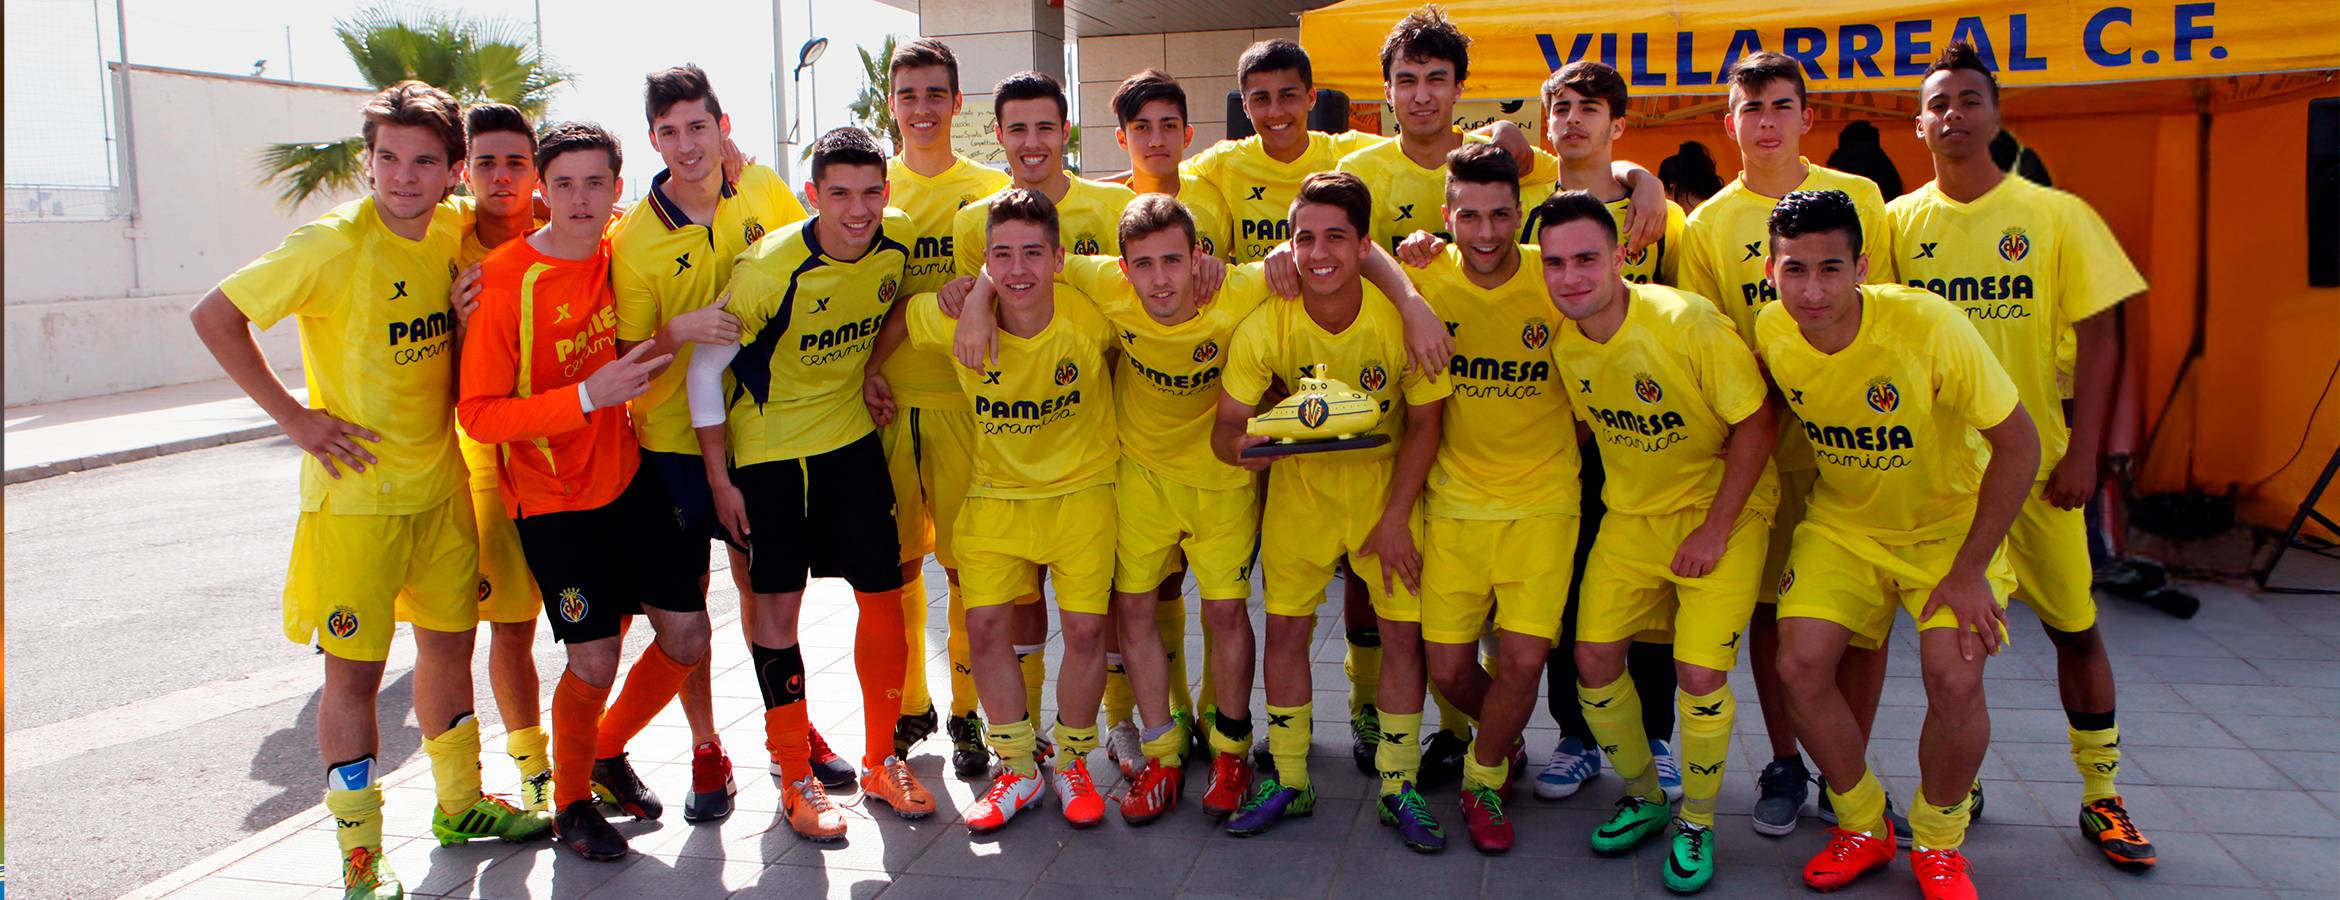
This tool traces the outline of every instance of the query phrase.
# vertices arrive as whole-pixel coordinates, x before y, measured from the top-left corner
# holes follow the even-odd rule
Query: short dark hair
[[[1277,38],[1254,43],[1240,55],[1237,66],[1238,89],[1243,88],[1252,74],[1290,70],[1297,72],[1304,85],[1313,88],[1313,69],[1309,55],[1299,44],[1287,39]]]
[[[991,197],[986,211],[985,238],[987,244],[993,231],[1004,222],[1030,222],[1042,227],[1052,245],[1059,243],[1059,219],[1055,204],[1039,191],[1023,188],[1008,188]]]
[[[1806,102],[1807,94],[1803,68],[1795,59],[1774,51],[1759,51],[1742,58],[1731,67],[1727,75],[1728,83],[1752,95],[1775,81],[1785,80],[1794,86],[1799,105]]]
[[[720,121],[723,115],[718,98],[712,89],[706,73],[694,64],[686,64],[651,73],[646,78],[645,94],[647,120],[652,123],[678,103],[702,99],[709,113]]]
[[[1167,229],[1178,228],[1184,235],[1190,247],[1197,243],[1197,230],[1191,213],[1181,202],[1168,195],[1148,192],[1126,206],[1117,224],[1117,238],[1121,247],[1126,248],[1136,241]]]
[[[1517,162],[1508,151],[1487,142],[1466,142],[1447,155],[1447,188],[1450,199],[1454,186],[1461,184],[1494,184],[1507,186],[1515,197],[1520,189],[1520,176]]]
[[[1436,5],[1426,5],[1402,18],[1388,34],[1380,50],[1380,61],[1383,80],[1388,81],[1393,65],[1399,61],[1446,61],[1453,65],[1455,79],[1458,83],[1467,80],[1470,40],[1451,20],[1443,9]]]
[[[518,108],[509,104],[489,102],[471,104],[465,111],[465,133],[467,146],[481,135],[489,133],[506,132],[519,134],[528,139],[532,154],[537,146],[538,138],[525,116]]]
[[[544,171],[551,161],[566,153],[596,150],[606,151],[612,174],[622,171],[622,153],[619,142],[607,129],[597,123],[582,121],[567,121],[550,126],[536,142],[534,161],[539,172]]]
[[[1111,107],[1118,123],[1124,125],[1138,116],[1145,105],[1158,100],[1168,100],[1176,107],[1180,120],[1184,121],[1188,115],[1188,103],[1186,91],[1174,78],[1158,69],[1148,68],[1122,81],[1111,98]]]
[[[1350,172],[1330,171],[1311,174],[1304,179],[1292,204],[1292,215],[1295,219],[1298,208],[1304,204],[1325,204],[1335,206],[1344,211],[1360,238],[1369,236],[1372,201],[1369,189],[1362,179]]]
[[[1965,70],[1979,73],[1989,87],[1989,95],[1995,105],[1999,100],[1999,86],[1994,73],[1973,45],[1966,41],[1955,41],[1945,46],[1937,58],[1929,65],[1921,79],[1928,78],[1938,72]]]
[[[959,69],[955,55],[948,46],[941,41],[933,38],[922,38],[899,45],[889,59],[888,70],[889,77],[903,69],[939,67],[946,69],[950,89],[955,94],[960,92]]]
[[[1545,230],[1581,220],[1595,221],[1607,235],[1612,246],[1618,243],[1619,235],[1614,215],[1602,201],[1589,192],[1581,190],[1569,190],[1554,193],[1536,206],[1527,218],[1529,231],[1539,240]]]
[[[458,102],[445,91],[421,81],[409,79],[393,85],[375,94],[363,108],[362,136],[367,150],[373,149],[379,127],[387,125],[425,127],[440,139],[447,153],[447,162],[451,165],[465,158],[465,143],[462,126],[458,123]]]
[[[1662,160],[1657,172],[1661,181],[1670,188],[1678,188],[1701,198],[1710,197],[1721,190],[1723,186],[1711,153],[1700,141],[1686,141],[1679,145],[1677,153]]]
[[[1548,106],[1556,102],[1564,90],[1573,91],[1585,97],[1606,101],[1612,118],[1625,115],[1629,95],[1628,83],[1614,67],[1596,60],[1587,59],[1569,63],[1553,73],[1542,85],[1542,99]]]
[[[1844,230],[1855,254],[1862,251],[1863,236],[1858,208],[1846,193],[1836,190],[1792,191],[1779,201],[1768,218],[1770,239],[1775,243],[1779,238],[1792,238],[1834,230]]]
[[[840,165],[872,166],[883,172],[888,161],[874,138],[865,130],[856,126],[842,126],[828,131],[819,136],[809,148],[811,182],[822,182],[829,167]]]
[[[994,89],[994,108],[995,120],[1000,117],[1006,103],[1013,101],[1045,98],[1053,100],[1058,110],[1060,120],[1067,119],[1069,112],[1067,97],[1060,83],[1054,78],[1043,73],[1028,70],[1009,75],[998,82]]]

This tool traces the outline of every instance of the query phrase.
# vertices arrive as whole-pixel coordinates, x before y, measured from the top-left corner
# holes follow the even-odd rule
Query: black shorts
[[[702,543],[713,540],[720,540],[735,549],[746,552],[745,544],[731,536],[716,514],[702,459],[700,455],[642,450],[643,470],[654,472],[660,478],[685,534]],[[708,562],[702,553],[692,564],[694,572],[703,576],[709,572]]]
[[[515,520],[523,552],[540,589],[555,640],[572,643],[617,636],[621,620],[649,607],[678,612],[703,612],[706,602],[693,567],[703,571],[706,559],[705,542],[684,534],[660,477],[645,465],[618,498],[601,507],[528,516]]]
[[[754,464],[734,470],[732,479],[744,498],[750,529],[749,574],[752,589],[759,593],[784,593],[804,590],[808,577],[844,577],[858,592],[873,593],[901,588],[899,540],[894,519],[895,497],[879,435],[874,431],[847,445],[812,457]]]

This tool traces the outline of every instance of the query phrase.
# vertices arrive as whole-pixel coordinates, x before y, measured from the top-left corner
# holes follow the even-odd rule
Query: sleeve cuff
[[[581,417],[588,415],[595,411],[596,407],[591,398],[585,383],[581,382],[576,385]]]

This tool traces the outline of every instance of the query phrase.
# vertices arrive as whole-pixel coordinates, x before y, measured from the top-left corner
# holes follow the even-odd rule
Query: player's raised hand
[[[937,304],[946,316],[956,319],[962,314],[966,300],[973,289],[976,280],[971,276],[959,276],[946,283],[937,290]]]
[[[1954,565],[1933,590],[1917,617],[1921,624],[1938,609],[1947,606],[1956,618],[1961,657],[1970,661],[1977,658],[1977,649],[1986,655],[1998,653],[2005,633],[2006,614],[1994,597],[1986,574],[1978,569],[1969,572],[1966,567]]]
[[[1637,179],[1630,196],[1625,234],[1624,253],[1630,256],[1659,241],[1664,237],[1669,211],[1662,181],[1653,176]]]
[[[677,341],[711,345],[728,345],[737,343],[741,335],[741,325],[739,319],[727,309],[731,295],[728,290],[713,303],[706,307],[676,316],[669,323],[667,330]]]
[[[1359,552],[1373,557],[1379,562],[1385,591],[1394,592],[1395,586],[1392,576],[1410,592],[1419,592],[1422,559],[1405,517],[1384,515],[1369,533]]]
[[[449,301],[459,327],[467,325],[468,317],[476,310],[481,289],[481,265],[475,264],[460,273],[450,284]]]
[[[1227,266],[1225,261],[1215,256],[1203,255],[1196,259],[1193,280],[1194,297],[1198,308],[1208,306],[1224,283]]]
[[[365,428],[337,418],[325,410],[303,407],[277,424],[295,444],[320,462],[329,476],[337,480],[341,477],[336,462],[354,472],[363,472],[367,464],[376,462],[376,458],[357,441],[378,443],[382,440],[377,434]]]
[[[866,374],[863,389],[863,399],[874,423],[880,426],[890,425],[896,414],[896,408],[889,382],[882,375],[873,372]]]
[[[645,341],[620,358],[599,368],[584,381],[585,389],[596,409],[609,408],[633,399],[645,392],[653,375],[672,359],[671,353],[651,357],[652,342]]]
[[[752,165],[756,162],[755,157],[746,155],[731,138],[725,137],[720,152],[722,171],[726,182],[737,182],[747,166]]]
[[[1287,241],[1277,245],[1263,260],[1263,268],[1270,291],[1276,295],[1288,299],[1301,296],[1301,281],[1296,249]]]
[[[1437,259],[1447,245],[1447,241],[1425,230],[1416,230],[1400,243],[1394,254],[1404,264],[1413,268],[1425,268]]]
[[[1702,577],[1711,572],[1727,548],[1728,526],[1718,526],[1713,523],[1704,523],[1694,529],[1679,548],[1671,564],[1671,571],[1679,577],[1690,578]]]

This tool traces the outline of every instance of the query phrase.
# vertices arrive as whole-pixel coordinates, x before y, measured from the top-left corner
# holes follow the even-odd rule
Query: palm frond
[[[277,182],[279,202],[287,208],[297,207],[320,193],[349,194],[364,188],[363,138],[354,136],[332,141],[270,144],[262,149],[257,158],[261,185]]]

